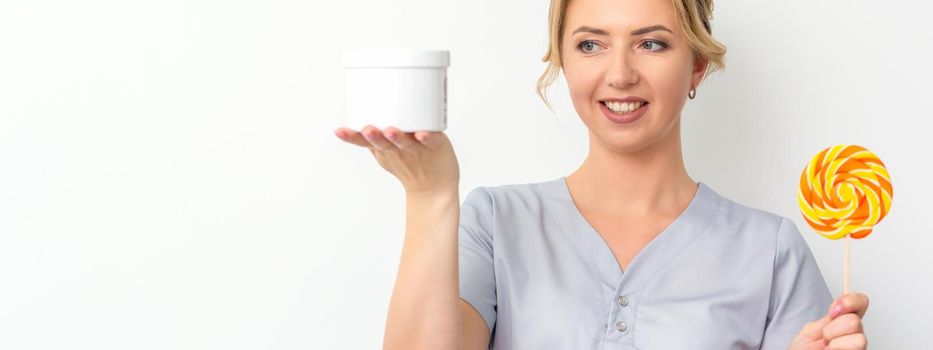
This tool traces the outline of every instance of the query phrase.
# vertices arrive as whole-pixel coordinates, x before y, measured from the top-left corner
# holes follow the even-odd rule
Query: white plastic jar
[[[389,48],[383,49],[370,49],[343,50],[343,60],[346,76],[346,126],[358,131],[369,124],[381,129],[392,126],[406,132],[426,130],[431,131],[444,131],[447,126],[447,68],[449,64],[449,50],[422,50]]]

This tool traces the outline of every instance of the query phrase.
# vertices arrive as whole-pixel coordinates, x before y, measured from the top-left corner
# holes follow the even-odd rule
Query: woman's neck
[[[628,153],[618,153],[601,144],[599,140],[591,135],[590,151],[582,165],[573,173],[567,177],[568,184],[578,205],[587,206],[589,210],[611,213],[625,213],[631,215],[639,215],[663,211],[680,212],[693,198],[697,190],[697,183],[692,180],[685,169],[680,141],[679,122],[668,135],[654,144],[636,152]]]

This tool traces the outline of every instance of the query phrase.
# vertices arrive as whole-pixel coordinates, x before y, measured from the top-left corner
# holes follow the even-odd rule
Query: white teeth
[[[617,102],[607,101],[605,103],[608,108],[613,111],[617,113],[626,113],[630,112],[639,108],[643,105],[643,102],[639,102],[621,103]]]

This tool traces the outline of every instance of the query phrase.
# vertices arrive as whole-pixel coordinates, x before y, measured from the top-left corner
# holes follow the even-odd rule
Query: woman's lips
[[[609,109],[603,102],[599,102],[600,109],[607,118],[615,123],[622,124],[629,124],[633,123],[641,118],[645,113],[650,103],[645,102],[638,108],[630,112],[622,114],[618,114]]]

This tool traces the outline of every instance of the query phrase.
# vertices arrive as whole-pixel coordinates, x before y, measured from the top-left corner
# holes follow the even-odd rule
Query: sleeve
[[[823,318],[833,299],[811,251],[797,228],[795,223],[786,217],[782,217],[776,240],[776,249],[773,270],[771,295],[768,314],[761,350],[786,350],[796,336],[805,324]]]
[[[497,301],[493,257],[493,203],[491,195],[481,186],[469,192],[461,206],[458,240],[459,244],[459,283],[460,297],[477,310],[486,322],[491,335],[495,326]]]

